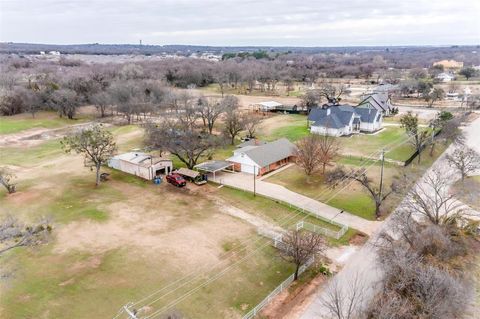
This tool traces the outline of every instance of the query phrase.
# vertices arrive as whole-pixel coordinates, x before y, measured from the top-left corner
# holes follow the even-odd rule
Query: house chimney
[[[328,117],[331,113],[331,109],[329,108],[327,108],[327,115]]]

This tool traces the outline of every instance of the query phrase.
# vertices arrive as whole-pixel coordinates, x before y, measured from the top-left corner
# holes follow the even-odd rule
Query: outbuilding
[[[163,158],[140,152],[127,152],[129,153],[120,154],[113,157],[108,161],[108,166],[115,169],[140,177],[147,180],[153,180],[155,177],[163,174],[168,175],[172,171],[173,165],[172,161],[169,159]]]
[[[255,106],[257,110],[265,112],[271,112],[275,111],[280,108],[284,105],[280,103],[275,101],[267,101],[265,102],[260,102],[254,105]]]

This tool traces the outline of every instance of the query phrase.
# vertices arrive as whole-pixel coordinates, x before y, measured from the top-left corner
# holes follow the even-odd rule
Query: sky
[[[164,45],[169,44],[212,45],[221,46],[333,46],[480,44],[480,0],[289,0],[147,0],[0,0],[0,42],[19,42],[61,44],[95,43],[118,44],[138,44],[141,39],[144,44]]]

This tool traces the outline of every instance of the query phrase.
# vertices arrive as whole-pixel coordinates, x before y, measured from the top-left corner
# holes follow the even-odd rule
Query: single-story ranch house
[[[382,113],[373,107],[357,107],[355,108],[349,105],[325,105],[322,107],[312,109],[308,117],[310,125],[310,132],[316,134],[335,136],[339,136],[350,135],[361,131],[366,132],[374,132],[381,129],[383,120]]]
[[[157,176],[163,174],[167,175],[173,170],[173,165],[172,160],[153,156],[152,155],[139,152],[129,152],[112,157],[108,162],[108,166],[115,169],[137,176],[147,180],[153,180]]]
[[[255,144],[236,149],[233,153],[233,156],[225,160],[233,164],[234,171],[244,172],[251,174],[255,174],[260,176],[272,171],[293,161],[295,156],[296,146],[284,137],[278,140],[264,144],[260,143]]]

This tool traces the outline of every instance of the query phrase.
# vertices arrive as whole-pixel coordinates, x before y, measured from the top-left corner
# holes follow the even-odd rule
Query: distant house
[[[308,117],[310,125],[310,132],[316,134],[335,136],[343,136],[358,133],[361,131],[366,132],[374,132],[381,129],[383,120],[382,112],[373,107],[357,107],[355,108],[349,105],[325,105],[324,107],[312,109]]]
[[[376,93],[389,95],[398,89],[398,85],[388,84],[390,83],[384,83],[386,84],[381,84],[377,86],[372,89],[372,93],[374,94]]]
[[[363,100],[359,103],[357,107],[364,108],[373,108],[377,110],[386,116],[390,115],[392,113],[393,107],[391,103],[391,100],[388,94],[384,93],[375,93],[367,95],[366,95]]]
[[[433,66],[441,65],[446,69],[458,69],[463,68],[464,64],[465,63],[453,60],[442,60],[433,63]]]
[[[439,74],[436,77],[437,79],[442,81],[443,82],[449,82],[455,79],[455,77],[454,75],[449,73],[444,72]]]
[[[256,145],[249,145],[235,150],[232,157],[226,159],[226,161],[232,163],[235,171],[243,172],[251,174],[255,174],[260,176],[279,168],[293,161],[295,156],[296,146],[285,138],[281,138],[281,139],[264,144]]]
[[[108,166],[115,169],[149,180],[153,180],[155,176],[163,174],[167,175],[172,171],[173,165],[171,160],[153,156],[149,154],[138,152],[129,152],[112,157],[108,162]]]

